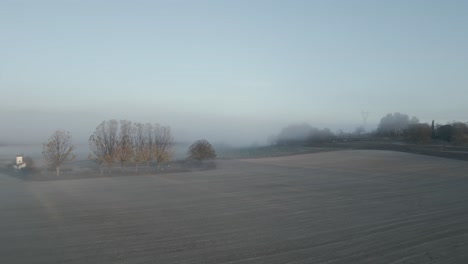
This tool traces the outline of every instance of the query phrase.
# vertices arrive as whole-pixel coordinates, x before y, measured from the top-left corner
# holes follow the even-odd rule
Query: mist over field
[[[0,263],[98,263],[102,264],[161,263],[223,264],[232,263],[306,264],[313,263],[468,263],[468,1],[397,0],[393,1],[357,0],[326,1],[314,0],[147,0],[129,1],[101,0],[0,0]]]
[[[145,123],[158,123],[170,126],[177,142],[192,142],[203,137],[218,144],[224,144],[236,147],[268,144],[268,136],[276,134],[285,126],[295,122],[303,122],[303,120],[294,120],[269,118],[243,117],[213,113],[207,114],[184,112],[159,111],[150,109],[142,110],[139,114],[131,109],[127,111],[123,110],[106,111],[102,110],[91,111],[55,110],[31,110],[16,111],[2,108],[0,115],[4,123],[1,136],[0,143],[9,144],[41,144],[47,140],[51,133],[58,129],[70,131],[73,137],[73,141],[79,144],[87,144],[89,137],[97,126],[104,120],[112,119],[121,120],[129,119]],[[355,123],[340,123],[333,120],[313,122],[319,126],[334,129],[352,130],[362,122],[358,112]]]
[[[339,7],[326,2],[298,1],[294,4],[266,1],[217,3],[190,1],[143,1],[139,4],[109,1],[100,1],[92,4],[88,1],[64,1],[43,3],[31,1],[5,1],[0,4],[0,31],[4,40],[0,55],[0,85],[2,93],[0,143],[42,143],[56,129],[70,131],[75,142],[84,144],[100,122],[111,119],[164,124],[171,127],[176,141],[189,142],[201,138],[238,146],[265,144],[268,138],[290,124],[307,123],[316,128],[350,132],[362,124],[361,111],[368,111],[367,130],[375,129],[382,115],[399,111],[416,116],[423,122],[429,123],[433,120],[441,124],[456,120],[465,121],[468,110],[465,98],[468,78],[465,73],[468,41],[466,34],[466,2],[449,5],[441,2],[428,4],[407,3],[383,4],[365,0],[359,4],[344,1]]]

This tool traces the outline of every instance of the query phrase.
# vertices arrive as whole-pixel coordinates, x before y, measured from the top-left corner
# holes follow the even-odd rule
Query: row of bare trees
[[[151,162],[156,162],[158,167],[163,163],[170,161],[172,157],[173,137],[172,138],[170,127],[157,124],[144,123],[133,123],[127,120],[108,120],[101,123],[96,129],[89,139],[91,153],[89,158],[101,166],[101,174],[103,174],[103,166],[111,168],[117,163],[123,168],[132,162],[135,166],[137,172],[140,165],[145,163],[148,168]]]
[[[146,164],[148,169],[151,162],[156,162],[158,169],[162,163],[169,162],[174,154],[172,149],[174,144],[171,132],[170,127],[157,124],[151,124],[133,123],[127,120],[108,120],[101,123],[95,130],[89,139],[89,144],[91,152],[89,158],[99,164],[102,175],[105,167],[109,168],[109,174],[114,164],[119,164],[122,169],[133,162],[137,173],[141,164]],[[74,153],[75,147],[72,143],[71,138],[71,134],[67,131],[57,130],[52,135],[43,145],[43,156],[48,165],[56,170],[57,177],[60,173],[60,168],[62,164],[68,161],[72,161],[75,157]],[[189,147],[188,154],[188,158],[201,161],[203,160],[216,158],[216,153],[212,145],[207,140],[198,140]],[[28,161],[30,167],[33,161]]]

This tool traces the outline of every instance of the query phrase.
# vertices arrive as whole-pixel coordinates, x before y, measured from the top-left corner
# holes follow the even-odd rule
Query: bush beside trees
[[[461,145],[468,144],[468,125],[467,123],[459,122],[454,122],[449,124],[443,125],[437,125],[435,129],[435,134],[434,138],[437,139],[447,141],[452,143],[456,145]]]
[[[202,139],[197,141],[190,146],[188,150],[188,159],[198,160],[199,161],[216,158],[216,154],[215,150],[211,144],[206,140]]]
[[[405,133],[405,138],[409,141],[415,143],[426,143],[431,141],[432,135],[432,130],[430,125],[425,123],[419,123],[415,124],[410,124],[406,129],[404,135]]]

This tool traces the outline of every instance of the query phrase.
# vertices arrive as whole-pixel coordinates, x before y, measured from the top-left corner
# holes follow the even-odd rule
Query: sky
[[[55,129],[69,130],[77,141],[85,142],[100,122],[109,119],[127,119],[137,122],[159,123],[171,126],[176,140],[185,141],[201,138],[237,144],[249,144],[262,142],[288,124],[307,122],[313,126],[352,131],[363,122],[360,112],[369,111],[368,128],[375,127],[385,114],[399,112],[418,117],[423,122],[467,121],[468,61],[468,1],[378,1],[297,1],[253,0],[219,1],[171,0],[135,1],[64,0],[60,1],[0,0],[0,132],[0,142],[44,142]]]

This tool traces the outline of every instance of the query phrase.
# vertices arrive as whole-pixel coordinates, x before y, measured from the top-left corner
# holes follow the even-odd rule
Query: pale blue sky
[[[307,122],[314,126],[350,130],[361,123],[360,111],[370,110],[369,124],[376,124],[386,113],[400,111],[428,122],[434,119],[441,123],[453,120],[468,121],[468,1],[186,1],[182,0],[150,1],[64,1],[0,0],[0,73],[2,137],[14,141],[20,137],[45,138],[56,128],[69,130],[81,140],[85,140],[101,120],[110,118],[170,124],[179,139],[202,137],[247,143],[261,140],[289,123]]]

